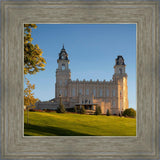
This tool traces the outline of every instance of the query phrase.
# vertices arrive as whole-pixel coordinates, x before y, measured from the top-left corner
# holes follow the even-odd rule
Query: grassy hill
[[[89,115],[70,113],[65,113],[65,114],[50,112],[51,113],[41,112],[29,112],[29,121],[30,125],[28,127],[27,124],[27,113],[25,110],[24,115],[24,135],[27,136],[136,136],[136,119],[132,118],[127,118],[115,116],[95,115]]]

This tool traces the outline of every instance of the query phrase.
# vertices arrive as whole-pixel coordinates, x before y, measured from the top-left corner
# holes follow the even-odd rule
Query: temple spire
[[[64,47],[64,43],[61,50],[61,52],[59,54],[59,59],[68,60],[68,55]]]

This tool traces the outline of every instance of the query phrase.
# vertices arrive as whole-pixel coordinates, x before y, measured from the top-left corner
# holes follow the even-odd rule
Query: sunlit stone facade
[[[91,81],[82,80],[84,81],[79,81],[78,79],[75,81],[71,80],[71,72],[69,68],[69,60],[68,55],[66,51],[63,46],[60,53],[59,52],[59,57],[57,61],[58,65],[56,72],[55,96],[55,98],[50,101],[46,102],[40,102],[38,106],[41,110],[47,107],[47,102],[50,109],[55,108],[58,106],[61,96],[62,100],[62,101],[66,108],[72,108],[75,106],[85,106],[85,108],[91,110],[95,110],[96,106],[100,106],[103,114],[106,114],[107,109],[109,109],[110,113],[113,114],[118,114],[122,111],[124,111],[127,107],[128,109],[128,96],[127,77],[127,73],[126,75],[125,70],[126,64],[125,66],[124,60],[122,56],[118,56],[115,61],[114,72],[112,79],[113,80],[107,81],[95,81],[89,80]]]

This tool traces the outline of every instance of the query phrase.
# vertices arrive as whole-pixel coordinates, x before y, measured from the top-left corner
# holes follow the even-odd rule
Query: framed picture
[[[24,88],[24,135],[27,136],[136,136],[136,24],[25,24],[24,27],[24,73],[25,77]],[[28,37],[32,37],[33,41],[29,42]],[[31,36],[27,35],[31,32]]]
[[[2,52],[1,56],[2,70],[1,86],[2,90],[2,101],[1,105],[2,115],[2,158],[21,158],[62,159],[105,159],[109,158],[113,159],[120,158],[126,159],[131,158],[147,159],[148,158],[159,158],[158,142],[159,136],[158,121],[159,111],[158,113],[159,101],[159,74],[158,70],[159,62],[158,32],[158,10],[159,4],[155,1],[130,1],[126,2],[110,1],[48,1],[44,2],[38,1],[22,2],[4,1],[2,5]],[[81,136],[28,136],[24,136],[24,24],[78,24],[100,24],[136,24],[136,97],[137,101],[136,120],[136,136]],[[123,56],[116,59],[116,64],[123,66],[124,62]],[[59,60],[63,59],[67,55],[60,55]],[[117,73],[122,74],[123,68]],[[67,65],[62,65],[63,69]],[[90,91],[86,90],[86,94]],[[90,106],[89,104],[84,107]]]

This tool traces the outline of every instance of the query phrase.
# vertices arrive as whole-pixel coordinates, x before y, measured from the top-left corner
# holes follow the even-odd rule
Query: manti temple
[[[104,80],[105,81],[98,81],[100,80],[95,81],[89,80],[91,81],[82,80],[84,81],[79,81],[78,79],[75,81],[71,80],[71,72],[69,68],[69,63],[70,63],[67,52],[66,51],[63,46],[60,53],[59,52],[59,57],[57,61],[58,65],[58,67],[56,70],[55,96],[55,98],[48,101],[40,101],[36,103],[36,109],[49,109],[56,110],[59,105],[61,99],[62,103],[64,104],[65,108],[73,108],[77,106],[81,107],[82,105],[84,106],[86,110],[90,110],[95,111],[97,105],[101,107],[102,114],[106,114],[108,108],[111,114],[116,114],[118,114],[117,115],[122,112],[126,109],[128,108],[128,94],[127,79],[127,75],[125,72],[125,68],[126,66],[124,62],[124,58],[120,55],[115,59],[114,72],[112,79],[112,80],[108,81]]]

